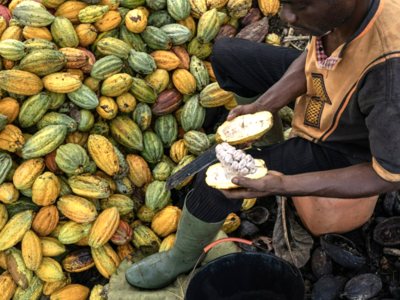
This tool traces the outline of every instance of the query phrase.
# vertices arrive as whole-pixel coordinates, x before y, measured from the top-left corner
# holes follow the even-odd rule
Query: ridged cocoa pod
[[[172,52],[179,58],[181,62],[179,66],[176,68],[180,69],[184,69],[189,70],[190,59],[189,55],[185,49],[181,46],[173,46],[171,49]]]
[[[237,33],[237,29],[232,25],[227,24],[222,26],[221,26],[219,31],[216,37],[214,38],[214,42],[217,42],[220,38],[225,37],[235,37]]]
[[[268,33],[269,27],[268,18],[265,17],[260,20],[252,23],[241,30],[236,36],[236,38],[240,38],[256,42],[263,42]]]
[[[180,105],[182,102],[183,97],[181,93],[176,89],[169,89],[159,94],[157,99],[155,103],[153,104],[152,109],[152,113],[159,116],[164,115],[171,113],[177,109]]]
[[[239,20],[242,26],[247,26],[251,24],[256,21],[260,20],[263,16],[261,12],[258,8],[251,8],[247,14],[242,18]]]
[[[61,263],[64,270],[68,272],[73,273],[82,272],[94,266],[94,261],[92,257],[90,249],[81,249],[73,252],[69,254],[63,259]]]

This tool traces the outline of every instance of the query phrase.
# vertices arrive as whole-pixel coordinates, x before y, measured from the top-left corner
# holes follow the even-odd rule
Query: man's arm
[[[390,182],[383,179],[378,175],[372,166],[372,163],[364,163],[344,168],[326,171],[308,173],[290,176],[286,176],[278,172],[270,171],[264,178],[253,180],[243,177],[234,178],[232,182],[244,188],[239,189],[229,190],[220,190],[227,198],[236,199],[244,199],[269,195],[306,196],[335,197],[333,198],[359,198],[371,196],[394,191],[400,189],[400,182]]]
[[[307,55],[307,51],[305,51],[294,61],[280,80],[267,91],[255,102],[249,105],[239,106],[232,110],[228,116],[227,120],[229,121],[241,115],[255,113],[261,111],[270,111],[271,113],[275,113],[298,97],[306,93],[307,89],[307,85],[305,71],[305,67]]]

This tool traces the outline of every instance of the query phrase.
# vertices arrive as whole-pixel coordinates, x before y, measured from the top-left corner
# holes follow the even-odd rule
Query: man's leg
[[[239,210],[244,200],[234,200],[228,199],[217,189],[209,187],[205,182],[206,170],[204,170],[197,175],[195,188],[188,198],[183,209],[177,232],[175,243],[171,250],[153,255],[131,266],[126,273],[126,280],[134,286],[142,288],[159,288],[173,281],[179,274],[189,271],[194,265],[202,253],[205,246],[211,242],[222,226],[228,214]],[[358,162],[356,160],[333,150],[327,149],[301,138],[293,138],[285,142],[275,145],[252,149],[246,152],[256,158],[263,159],[268,169],[278,171],[289,175],[347,167]]]
[[[211,57],[211,61],[214,73],[221,88],[225,90],[230,91],[242,97],[250,98],[264,93],[282,77],[294,60],[298,58],[303,52],[295,49],[254,42],[242,39],[223,37],[214,44]]]

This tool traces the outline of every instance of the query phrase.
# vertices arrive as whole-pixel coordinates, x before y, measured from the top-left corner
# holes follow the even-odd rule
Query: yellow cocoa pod
[[[45,167],[45,163],[44,158],[41,157],[37,158],[29,159],[23,162],[16,170],[13,176],[13,182],[15,186],[18,190],[22,190],[27,189],[32,187],[37,177],[41,175]]]
[[[118,111],[118,107],[116,103],[112,98],[104,96],[101,96],[99,100],[99,104],[96,108],[97,113],[103,118],[109,120],[113,119],[117,115]]]
[[[50,172],[46,172],[39,176],[35,181],[32,187],[32,201],[36,204],[41,206],[45,206],[53,204],[56,200],[60,193],[61,187],[60,183],[57,177],[54,173]]]
[[[111,176],[118,174],[119,170],[119,160],[116,152],[115,151],[113,146],[109,140],[103,136],[94,134],[89,136],[87,147],[90,155],[98,167],[106,173]]]
[[[89,245],[93,248],[99,248],[110,240],[112,236],[115,232],[119,225],[120,217],[118,210],[115,206],[110,208],[106,209],[99,215],[97,219],[94,223],[92,228],[90,232],[89,241]]]
[[[219,87],[218,82],[213,82],[215,83],[210,84],[203,89],[200,94],[200,104],[204,107],[216,107],[224,105],[230,101],[231,101],[234,96],[231,92],[226,91]]]
[[[150,14],[149,10],[145,7],[144,6],[141,6],[134,8],[142,11],[143,11],[146,17],[148,18]]]
[[[7,97],[0,100],[0,113],[8,117],[8,124],[12,123],[18,116],[20,108],[18,101],[10,97]]]
[[[72,74],[68,73],[54,73],[46,76],[42,78],[43,84],[46,89],[52,92],[59,93],[69,93],[75,91],[81,87],[82,83],[78,77]]]
[[[0,38],[6,29],[7,27],[7,22],[3,16],[0,16]]]
[[[181,216],[181,211],[178,207],[172,206],[167,206],[155,215],[152,221],[151,226],[152,230],[160,237],[165,237],[177,230],[179,221]]]
[[[49,205],[41,208],[35,217],[32,224],[32,228],[35,232],[37,234],[40,236],[46,236],[50,234],[56,227],[58,223],[59,219],[59,213],[55,205]]]
[[[126,160],[129,166],[129,171],[128,176],[132,183],[137,187],[141,187],[147,183],[151,182],[151,174],[150,169],[147,163],[141,156],[132,154],[128,154],[130,155],[127,155]]]
[[[77,223],[73,221],[69,221],[62,226],[58,234],[58,238],[61,243],[65,245],[70,244],[72,244],[77,242],[82,238],[90,234],[90,231],[93,225],[93,223]]]
[[[65,272],[64,271],[64,275],[63,279],[60,280],[55,282],[45,282],[43,288],[43,294],[47,296],[49,296],[62,288],[70,284],[71,284],[71,278],[69,273]]]
[[[132,112],[135,108],[137,103],[135,97],[129,93],[125,93],[117,97],[116,102],[119,110],[123,112],[128,113]]]
[[[239,217],[234,213],[230,213],[232,214],[229,214],[222,227],[221,230],[228,234],[234,231],[239,227],[241,222]]]
[[[257,200],[257,198],[252,198],[248,199],[244,199],[244,200],[241,207],[240,211],[244,211],[248,210],[254,206]]]
[[[89,87],[92,91],[97,92],[99,88],[99,84],[101,81],[102,80],[98,80],[91,77],[89,77],[84,80],[84,84]]]
[[[191,34],[191,35],[188,41],[191,41],[195,35],[196,33],[196,23],[193,18],[194,17],[190,16],[189,17],[183,20],[177,21],[177,23],[184,26],[190,30]]]
[[[176,235],[175,233],[168,235],[162,242],[160,247],[159,252],[170,250],[173,246],[175,241]]]
[[[11,247],[20,242],[25,234],[30,228],[32,223],[33,215],[33,210],[22,211],[22,212],[18,213],[11,218],[0,232],[0,251],[7,249]]]
[[[0,41],[3,41],[9,39],[17,40],[22,42],[24,38],[23,35],[23,30],[21,27],[17,26],[10,26],[4,31],[1,37]]]
[[[278,0],[258,0],[258,4],[261,11],[265,16],[270,17],[271,17],[277,14],[278,11],[280,6],[280,1]]]
[[[134,249],[131,243],[126,243],[128,244],[120,245],[117,248],[117,253],[121,261],[126,257],[130,258],[130,254],[134,251]]]
[[[191,8],[191,15],[196,17],[198,19],[203,14],[207,11],[207,1],[205,0],[190,0]]]
[[[0,204],[0,231],[4,227],[8,220],[8,212],[6,206],[4,204]],[[1,264],[0,266],[1,268]]]
[[[73,75],[79,78],[79,79],[82,83],[84,79],[84,75],[82,70],[80,69],[66,69],[65,73],[68,73]]]
[[[19,193],[17,189],[15,187],[13,183],[5,182],[4,183],[0,185],[0,201],[1,201],[6,204],[15,202],[18,198],[19,197]]]
[[[43,252],[43,256],[46,257],[54,257],[60,255],[66,251],[66,249],[65,245],[60,242],[57,238],[51,237],[41,237],[40,239],[41,247]]]
[[[168,71],[174,70],[175,69],[180,65],[181,61],[173,52],[162,50],[159,50],[152,52],[151,55],[154,59],[157,66],[157,68],[164,69]]]
[[[13,296],[15,292],[17,289],[17,285],[13,279],[11,275],[7,270],[0,275],[0,283],[1,299],[8,300],[10,300]]]
[[[40,265],[42,260],[43,254],[42,246],[39,238],[32,230],[28,230],[25,234],[22,240],[21,247],[23,259],[27,268],[33,271],[37,270]]]
[[[202,62],[206,65],[209,76],[209,78],[211,82],[215,82],[217,81],[213,70],[212,67],[211,63],[206,61],[204,61]]]
[[[231,110],[237,107],[238,105],[235,98],[233,97],[230,101],[225,104],[224,105],[226,109],[230,111]]]
[[[67,0],[42,0],[41,3],[47,8],[57,8],[65,2]]]
[[[109,31],[119,26],[120,23],[122,19],[120,14],[118,11],[114,11],[110,10],[104,15],[102,19],[94,23],[95,28],[100,32],[104,32]]]
[[[213,8],[218,9],[222,8],[227,4],[228,0],[207,0],[207,6],[208,10],[215,9]]]
[[[25,143],[25,140],[22,134],[22,131],[17,127],[11,124],[9,124],[5,126],[5,127],[0,133],[0,149],[2,149],[11,152],[15,152],[18,150],[22,149],[22,147]]]
[[[88,297],[90,292],[89,288],[79,284],[70,284],[62,288],[51,294],[50,299],[51,300],[86,300]]]
[[[71,220],[80,223],[86,223],[91,222],[95,220],[97,216],[97,211],[94,205],[89,201],[84,198],[78,196],[72,195],[66,195],[59,198],[57,202],[57,209],[64,215]]]
[[[51,258],[47,257],[43,257],[41,263],[39,267],[35,272],[36,276],[38,276],[42,281],[49,282],[55,282],[61,280],[64,276],[61,265],[58,262]]]
[[[104,96],[112,97],[116,97],[128,92],[132,85],[133,81],[132,77],[128,74],[121,73],[119,74],[115,74],[103,81],[101,90],[101,94]]]
[[[107,299],[101,296],[102,289],[103,291],[103,286],[101,285],[95,285],[92,290],[90,294],[89,300],[105,300]]]
[[[81,249],[70,253],[63,259],[61,263],[64,270],[71,273],[75,273],[82,272],[86,270],[87,270],[95,265],[94,261],[92,257],[89,249]]]
[[[5,251],[0,251],[0,267],[5,270],[7,270],[7,265]]]
[[[24,37],[27,41],[29,39],[38,38],[43,39],[48,41],[51,42],[53,38],[52,37],[51,32],[45,27],[37,27],[25,26],[22,33]]]
[[[117,10],[120,4],[120,0],[104,0],[100,1],[97,5],[105,5],[109,6],[109,10]]]
[[[83,47],[87,47],[92,44],[93,44],[97,37],[98,33],[98,32],[95,27],[91,24],[81,24],[74,28],[76,29],[75,30],[79,40],[79,46]]]
[[[54,15],[56,17],[64,17],[68,19],[69,19],[72,24],[78,24],[80,23],[79,16],[79,11],[89,6],[90,5],[79,1],[67,1],[58,7]]]
[[[107,243],[102,246],[97,248],[92,248],[91,250],[93,259],[98,270],[105,278],[109,279],[112,274],[116,274],[117,268],[120,263],[120,259],[116,252],[112,248],[108,243]]]
[[[274,33],[270,33],[272,34],[268,34],[265,40],[265,43],[273,45],[279,46],[281,43],[280,39],[278,35]]]
[[[76,245],[81,246],[89,246],[88,242],[89,240],[89,235],[88,235],[84,237],[83,237],[78,241],[74,244]]]
[[[173,161],[177,163],[179,163],[183,158],[189,154],[189,149],[186,147],[183,139],[181,139],[177,141],[171,146],[170,152],[170,156]]]
[[[134,9],[130,11],[129,11],[125,17],[125,24],[128,29],[129,30],[134,33],[140,33],[146,28],[147,24],[147,17],[143,11],[138,9]]]
[[[22,2],[26,0],[13,0],[8,4],[8,8],[11,15],[12,13],[12,12],[18,4],[22,3]]]
[[[165,90],[168,86],[170,82],[169,72],[163,69],[156,69],[153,73],[145,77],[145,81],[152,86],[156,93],[158,94]]]
[[[196,89],[196,81],[194,77],[188,70],[184,69],[177,69],[173,72],[172,79],[173,83],[176,88],[177,88],[179,92],[185,95],[191,95],[195,93]]]

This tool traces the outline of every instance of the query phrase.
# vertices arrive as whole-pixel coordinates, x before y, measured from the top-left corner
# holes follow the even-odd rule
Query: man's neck
[[[353,14],[346,19],[341,25],[333,29],[332,30],[329,35],[327,35],[322,38],[326,54],[329,56],[341,45],[348,41],[361,25],[366,17],[371,6],[374,0],[360,0],[357,4]]]

